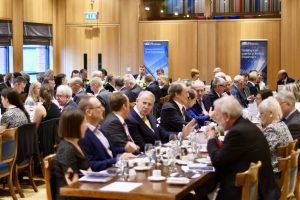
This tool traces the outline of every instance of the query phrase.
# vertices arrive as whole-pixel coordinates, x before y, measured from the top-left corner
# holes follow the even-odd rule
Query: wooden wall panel
[[[91,6],[90,1],[76,0],[66,0],[66,23],[69,24],[78,24],[99,23],[119,23],[119,0],[112,0],[114,1],[108,0],[95,0],[94,2],[93,9]],[[84,13],[88,11],[97,11],[100,13],[100,17],[98,20],[94,20],[90,21],[85,20]]]
[[[216,66],[216,35],[216,21],[199,21],[198,24],[198,68],[200,72],[201,79],[205,80],[207,84],[209,84],[213,77],[213,73],[212,72],[213,70]]]
[[[138,60],[138,24],[138,12],[139,0],[124,0],[120,1],[120,14],[120,46],[121,56],[120,60],[121,68],[121,73],[126,73],[127,67],[131,67],[132,72],[136,73],[138,70],[138,65],[140,64]]]
[[[169,40],[169,72],[170,76],[172,76],[174,80],[178,78],[190,78],[190,70],[193,68],[197,68],[197,21],[187,21],[183,22],[179,21],[172,21],[168,22],[139,22],[139,62],[143,64],[143,40]]]
[[[0,19],[12,19],[12,0],[1,0],[0,3]]]
[[[24,21],[26,22],[45,23],[52,24],[53,20],[53,4],[55,0],[24,0]]]
[[[290,76],[296,79],[300,79],[300,37],[299,32],[300,34],[300,21],[299,17],[300,7],[300,0],[282,0],[282,18],[281,27],[282,25],[281,32],[281,49],[282,47],[281,56],[281,68],[287,70],[289,75]]]
[[[23,69],[23,2],[24,4],[23,0],[12,0],[12,8],[13,16],[12,20],[13,20],[12,26],[13,30],[13,38],[12,42],[13,48],[13,71],[22,71]]]

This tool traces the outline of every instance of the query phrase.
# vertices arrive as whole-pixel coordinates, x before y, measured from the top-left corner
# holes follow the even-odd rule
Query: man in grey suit
[[[129,74],[125,74],[124,77],[124,83],[127,89],[133,93],[134,95],[134,96],[133,102],[135,102],[137,97],[138,97],[139,94],[142,90],[142,88],[137,84],[135,79],[134,79],[133,75]]]
[[[57,100],[59,105],[61,108],[61,112],[63,112],[68,109],[72,109],[77,108],[77,104],[72,100],[72,89],[67,85],[61,85],[57,88],[56,95],[56,100]]]
[[[296,101],[294,96],[291,92],[287,91],[281,91],[276,95],[276,99],[277,99],[281,107],[283,114],[283,120],[287,125],[292,135],[293,139],[300,139],[300,115],[299,111],[295,108],[295,103]]]
[[[115,147],[125,147],[128,143],[137,151],[139,150],[139,146],[137,146],[134,142],[130,133],[128,129],[128,127],[125,121],[128,117],[129,109],[130,111],[129,101],[126,95],[121,92],[116,92],[111,95],[110,102],[111,111],[112,111],[106,118],[103,124],[102,123],[102,128],[105,132],[106,136],[113,145]]]

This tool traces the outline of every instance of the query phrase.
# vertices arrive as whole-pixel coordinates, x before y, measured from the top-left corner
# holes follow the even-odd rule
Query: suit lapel
[[[102,150],[99,152],[103,152],[105,153],[105,157],[107,158],[111,158],[111,156],[107,153],[106,149],[102,143],[92,130],[90,130],[89,128],[87,129],[88,131],[87,133],[91,140],[91,141],[95,141],[94,142],[97,147],[97,148],[101,148]],[[110,146],[111,148],[111,145]]]

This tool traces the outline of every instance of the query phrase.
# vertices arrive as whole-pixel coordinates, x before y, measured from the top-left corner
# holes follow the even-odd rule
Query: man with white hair
[[[247,86],[250,91],[250,94],[254,96],[256,96],[259,90],[257,86],[256,87],[258,79],[258,75],[257,71],[253,71],[249,73],[249,80],[246,86]]]
[[[234,78],[233,85],[231,86],[231,90],[230,92],[233,97],[235,97],[243,108],[247,108],[248,104],[246,100],[246,99],[243,98],[242,93],[244,80],[243,76],[239,75],[236,75]]]
[[[218,124],[220,128],[227,132],[227,133],[224,139],[224,147],[219,147],[218,143],[217,132],[211,128],[208,135],[209,137],[207,148],[213,166],[215,167],[220,188],[217,199],[241,199],[241,187],[235,187],[235,180],[236,174],[247,170],[252,162],[262,161],[262,165],[260,169],[259,178],[259,186],[258,190],[259,194],[259,199],[266,199],[271,200],[280,198],[280,191],[275,181],[271,161],[270,153],[268,143],[265,137],[257,126],[242,117],[242,108],[237,100],[231,96],[224,96],[214,102],[214,113],[213,117]]]
[[[78,77],[75,77],[70,80],[69,85],[71,88],[73,92],[73,101],[78,104],[80,100],[80,99],[82,96],[86,96],[87,95],[83,88],[83,83],[82,79]]]
[[[96,70],[97,71],[93,71],[91,75],[91,78],[97,77],[101,79],[102,81],[102,75],[103,77],[102,71]],[[91,85],[89,82],[85,88],[85,91],[86,93],[90,93],[94,94],[92,88],[91,90]]]
[[[56,99],[60,107],[62,107],[61,113],[62,112],[68,109],[72,109],[77,108],[77,104],[72,100],[72,89],[67,85],[61,85],[57,88],[56,95]]]
[[[209,113],[210,107],[211,109],[212,104],[208,95],[205,94],[205,85],[202,81],[198,80],[194,81],[193,81],[191,85],[194,90],[196,91],[197,95],[197,99],[195,105],[191,108],[195,113],[200,114],[208,115]]]
[[[135,77],[134,79],[133,75],[129,74],[125,74],[124,77],[124,83],[129,92],[133,93],[134,94],[134,98],[133,99],[129,99],[131,103],[132,102],[135,102],[137,97],[138,97],[139,93],[143,90],[142,89],[136,82]],[[124,93],[125,93],[128,97],[128,99],[130,95],[127,95],[126,92],[127,94],[126,90]]]
[[[215,77],[213,81],[212,82],[212,89],[209,94],[210,100],[213,105],[214,101],[222,97],[223,94],[226,86],[226,83],[225,79],[224,79],[220,77]]]
[[[275,96],[281,107],[281,108],[283,115],[283,120],[287,125],[292,135],[293,139],[300,139],[300,113],[295,107],[295,103],[296,101],[294,96],[293,93],[292,93],[288,91],[281,91]]]

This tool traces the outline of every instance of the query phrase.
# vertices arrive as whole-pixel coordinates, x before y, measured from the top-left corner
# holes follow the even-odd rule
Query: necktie
[[[131,136],[130,135],[128,127],[126,123],[124,121],[123,125],[125,132],[127,136],[128,140],[129,141],[134,143],[134,142]]]
[[[185,121],[186,116],[186,112],[185,107],[182,107],[182,114]]]
[[[144,123],[151,129],[152,129],[150,122],[146,116],[143,118]]]

